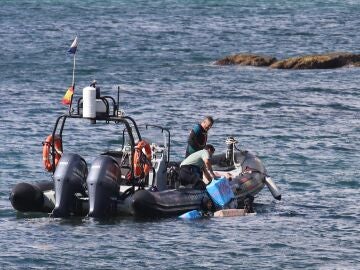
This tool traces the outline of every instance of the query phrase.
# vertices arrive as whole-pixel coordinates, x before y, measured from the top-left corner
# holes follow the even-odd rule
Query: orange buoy
[[[152,167],[151,162],[151,149],[150,145],[146,141],[142,140],[140,141],[139,141],[135,148],[134,159],[133,163],[134,167],[134,176],[136,177],[147,176],[150,171]]]
[[[43,164],[46,170],[50,172],[54,170],[55,168],[53,167],[55,163],[55,167],[56,167],[61,157],[62,151],[62,142],[60,137],[58,136],[53,137],[52,135],[49,135],[46,139],[43,145],[43,152],[42,150],[43,156]],[[55,152],[54,159],[54,163],[52,159],[54,157],[53,156],[51,152],[52,150],[52,144],[54,143]]]

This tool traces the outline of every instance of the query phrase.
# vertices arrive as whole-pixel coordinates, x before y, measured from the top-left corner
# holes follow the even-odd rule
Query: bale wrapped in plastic
[[[222,208],[227,204],[234,198],[234,194],[232,190],[228,180],[224,177],[222,177],[218,179],[213,179],[211,183],[206,187],[206,189],[209,195],[213,201],[216,205],[218,207]]]

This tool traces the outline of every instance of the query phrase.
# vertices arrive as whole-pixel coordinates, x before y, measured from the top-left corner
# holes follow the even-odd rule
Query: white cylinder
[[[83,88],[83,117],[86,118],[95,118],[96,116],[96,89],[90,86]]]
[[[274,198],[278,200],[281,200],[281,194],[278,188],[274,182],[271,178],[272,177],[265,177],[265,183],[269,189]]]

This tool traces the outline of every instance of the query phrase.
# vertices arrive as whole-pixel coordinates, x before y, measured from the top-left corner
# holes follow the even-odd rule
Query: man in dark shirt
[[[191,154],[197,151],[204,149],[205,146],[207,142],[207,133],[208,131],[212,126],[214,122],[213,118],[210,116],[206,116],[200,124],[196,124],[192,129],[189,135],[188,140],[188,144],[186,149],[186,153],[185,157],[187,157]]]

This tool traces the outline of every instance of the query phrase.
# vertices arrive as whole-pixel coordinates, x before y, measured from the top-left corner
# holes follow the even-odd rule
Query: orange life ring
[[[54,158],[55,158],[54,162],[56,167],[61,157],[62,151],[62,144],[61,140],[59,136],[55,136],[53,140],[52,134],[51,136],[50,134],[46,139],[43,145],[43,151],[42,149],[43,159],[43,164],[46,170],[50,172],[51,170],[52,172],[54,168],[53,166],[51,150],[52,150],[52,143],[54,143],[55,150],[55,154]]]
[[[140,141],[139,141],[135,148],[134,159],[134,176],[136,177],[147,176],[152,167],[151,162],[151,149],[150,145],[146,141],[142,140]],[[141,157],[145,154],[147,160],[145,160]]]

